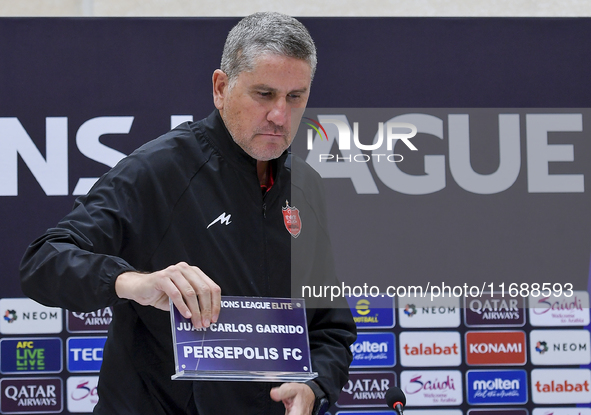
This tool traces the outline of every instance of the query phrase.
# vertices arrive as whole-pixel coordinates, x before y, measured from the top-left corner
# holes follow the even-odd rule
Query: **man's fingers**
[[[195,327],[209,327],[211,322],[216,322],[219,316],[220,305],[221,301],[221,291],[218,285],[197,267],[182,262],[175,266],[183,276],[179,280],[178,284],[182,285],[181,292],[187,304],[193,315],[192,319]]]
[[[174,283],[172,278],[168,277],[161,279],[159,289],[166,294],[172,301],[181,314],[187,318],[191,318],[192,314],[184,299],[182,294],[177,284]]]
[[[298,392],[293,388],[291,383],[285,383],[280,386],[271,389],[271,397],[273,400],[278,402],[284,400],[292,399]]]

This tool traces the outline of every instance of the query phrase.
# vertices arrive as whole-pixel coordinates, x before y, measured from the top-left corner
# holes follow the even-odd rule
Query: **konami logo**
[[[441,366],[457,366],[461,364],[460,342],[460,334],[457,332],[402,332],[400,335],[400,358],[402,366],[414,366],[418,367]]]
[[[532,392],[532,398],[535,404],[579,403],[591,403],[591,393],[590,389],[591,379],[591,371],[588,369],[564,369],[535,369],[531,372]]]
[[[468,365],[521,365],[526,363],[526,356],[525,333],[522,331],[488,331],[484,332],[466,332],[466,360]]]

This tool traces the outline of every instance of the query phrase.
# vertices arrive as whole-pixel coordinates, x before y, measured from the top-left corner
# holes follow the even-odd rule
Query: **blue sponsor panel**
[[[62,340],[59,338],[15,338],[13,339],[4,339],[0,340],[0,372],[4,374],[56,373],[61,372],[63,364],[62,359]]]
[[[107,338],[105,337],[73,337],[67,339],[67,366],[69,372],[99,372],[102,362],[104,345]]]
[[[394,313],[394,298],[384,295],[379,295],[376,297],[369,296],[351,297],[346,297],[347,301],[350,308],[357,327],[361,329],[368,329],[391,328],[395,326]]]
[[[353,354],[353,360],[350,367],[354,368],[367,367],[390,367],[394,366],[396,362],[395,355],[395,341],[394,334],[390,332],[373,332],[371,333],[359,333],[356,342],[351,345],[351,350]]]
[[[525,370],[471,370],[466,373],[466,387],[468,403],[472,405],[499,405],[524,404],[528,402],[527,383],[527,376]]]

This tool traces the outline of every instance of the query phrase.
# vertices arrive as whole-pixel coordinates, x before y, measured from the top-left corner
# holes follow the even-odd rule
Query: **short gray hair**
[[[228,77],[231,85],[242,71],[253,71],[255,59],[266,53],[295,58],[307,61],[311,68],[311,73],[313,78],[317,62],[315,45],[308,31],[303,24],[294,18],[286,15],[274,12],[259,12],[243,18],[229,33],[225,43],[221,61],[221,69]]]

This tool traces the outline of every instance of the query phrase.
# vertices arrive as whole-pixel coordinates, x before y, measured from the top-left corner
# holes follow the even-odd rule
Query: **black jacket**
[[[270,383],[170,381],[174,364],[169,313],[117,298],[114,287],[117,275],[132,270],[151,272],[184,261],[201,269],[221,287],[222,295],[290,297],[292,281],[295,288],[303,284],[336,283],[326,226],[326,212],[319,176],[301,160],[286,153],[273,163],[274,186],[263,196],[256,173],[256,162],[234,143],[216,110],[208,118],[191,124],[187,123],[141,147],[101,178],[87,195],[78,199],[72,212],[28,247],[21,264],[21,280],[24,293],[42,304],[78,311],[91,311],[107,306],[113,306],[113,317],[104,351],[99,383],[99,401],[94,413],[111,414],[284,414],[284,406],[269,399]],[[346,380],[351,357],[349,347],[355,338],[355,328],[349,308],[340,309],[308,309],[308,322],[313,371],[320,372],[317,381],[334,403]],[[300,210],[301,232],[296,239],[287,231],[282,212],[286,202]],[[210,224],[222,214],[229,219]],[[293,297],[301,297],[301,292],[295,291]]]

